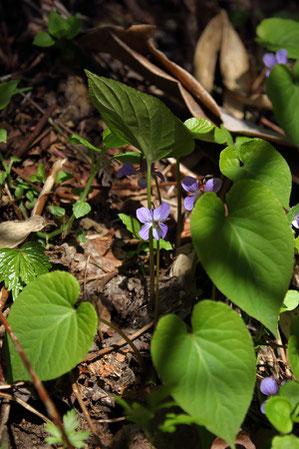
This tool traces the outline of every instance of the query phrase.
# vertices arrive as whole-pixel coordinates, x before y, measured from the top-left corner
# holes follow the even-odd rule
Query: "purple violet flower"
[[[288,60],[288,53],[286,49],[279,49],[275,54],[273,53],[266,53],[263,57],[263,62],[268,69],[266,73],[266,77],[268,77],[273,67],[277,64],[286,64]]]
[[[277,394],[278,392],[278,385],[276,381],[272,375],[271,377],[267,377],[262,380],[260,384],[260,390],[263,394],[268,396]]]
[[[266,403],[269,398],[270,397],[277,394],[279,389],[278,385],[276,381],[273,376],[271,376],[263,379],[260,384],[260,392],[269,397],[261,404],[260,409],[263,414],[265,414],[265,407]]]
[[[138,171],[136,170],[134,166],[131,162],[127,162],[123,164],[123,166],[119,169],[117,173],[119,178],[126,176],[127,177],[138,174],[138,184],[140,188],[146,188],[147,186],[147,175],[146,177],[147,169],[147,163],[145,159],[143,159],[140,165],[140,167]],[[151,169],[151,173],[157,176],[164,182],[166,180],[161,172],[155,170],[154,165],[155,164],[152,164]]]
[[[131,162],[127,162],[122,165],[122,167],[118,170],[117,174],[119,178],[121,178],[125,176],[127,177],[137,174],[137,171]]]
[[[152,210],[144,207],[138,208],[136,212],[136,216],[140,222],[145,224],[139,231],[140,237],[144,240],[149,240],[149,231],[151,227],[152,229],[153,236],[157,241],[161,238],[164,239],[166,235],[168,229],[167,225],[163,223],[168,217],[170,213],[170,207],[168,203],[164,202],[158,207]]]
[[[202,193],[197,181],[195,178],[187,176],[182,181],[182,186],[185,191],[192,194],[184,198],[184,206],[186,210],[190,211],[193,209],[194,205]],[[208,191],[217,193],[221,189],[222,181],[218,178],[211,178],[206,181],[203,187],[203,192],[208,192]]]

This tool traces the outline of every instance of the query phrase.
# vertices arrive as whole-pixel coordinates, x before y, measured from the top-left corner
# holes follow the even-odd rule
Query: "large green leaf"
[[[258,36],[257,41],[262,45],[268,49],[272,51],[276,51],[280,49],[287,49],[289,58],[299,58],[299,22],[290,19],[276,18],[270,18],[262,21],[257,28],[257,34]]]
[[[299,115],[299,82],[294,79],[292,73],[288,67],[284,65],[276,65],[271,71],[266,84],[268,96],[273,105],[275,118],[286,134],[296,145],[299,145],[299,129],[298,125]]]
[[[91,304],[86,302],[81,303],[76,310],[74,306],[80,291],[79,283],[72,275],[66,272],[55,271],[41,276],[24,288],[11,308],[8,320],[23,348],[30,362],[41,380],[49,380],[60,376],[74,368],[87,353],[92,343],[97,327],[97,316],[95,310]],[[9,337],[8,339],[10,366],[12,381],[31,379]]]
[[[259,181],[271,190],[277,197],[285,208],[288,209],[292,183],[291,173],[288,164],[278,151],[269,143],[261,139],[253,139],[242,144],[238,149],[234,147],[228,147],[221,152],[220,157],[220,169],[222,173],[233,181],[237,181],[241,179],[251,179]]]
[[[290,335],[288,343],[288,356],[291,368],[296,378],[299,379],[299,315],[296,315],[292,320],[291,324]]]
[[[291,408],[292,413],[297,410],[297,408],[299,404],[299,383],[295,381],[287,381],[285,384],[280,387],[279,392],[279,396],[285,398],[289,401]]]
[[[90,72],[86,71],[89,83],[89,94],[94,105],[100,113],[113,134],[128,142],[143,152],[149,165],[153,162],[162,159],[163,157],[170,156],[178,158],[192,152],[194,147],[194,140],[191,134],[179,119],[158,99],[154,97],[140,92],[119,82],[113,80],[98,76]]]
[[[160,319],[152,340],[151,351],[154,364],[164,383],[171,386],[171,394],[184,411],[197,419],[198,424],[203,425],[211,432],[219,436],[233,446],[237,434],[251,401],[255,382],[255,355],[252,340],[243,322],[236,312],[223,303],[206,300],[201,302],[194,307],[192,318],[192,332],[188,333],[185,325],[182,320],[175,315],[168,315]]]
[[[222,201],[212,192],[205,193],[196,204],[191,219],[191,228],[192,238],[199,258],[207,273],[219,290],[250,315],[262,322],[273,334],[277,336],[277,318],[291,278],[293,265],[293,237],[291,229],[280,203],[270,190],[257,181],[249,180],[237,181],[226,196],[227,211]]]

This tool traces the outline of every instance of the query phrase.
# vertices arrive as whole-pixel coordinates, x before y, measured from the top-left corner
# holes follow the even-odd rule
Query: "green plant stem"
[[[150,299],[153,303],[154,301],[154,284],[155,280],[154,263],[154,255],[153,240],[152,229],[150,229],[149,232],[149,242],[150,264]],[[147,191],[148,209],[152,210],[151,209],[151,165],[152,164],[147,161]]]
[[[85,201],[90,191],[92,183],[100,168],[102,160],[105,154],[103,150],[96,164],[92,166],[91,173],[89,178],[84,189],[84,190],[80,196],[80,201]],[[76,217],[75,216],[73,212],[70,218],[66,224],[60,228],[48,234],[42,233],[37,233],[38,236],[42,238],[49,240],[54,237],[63,233],[64,232],[69,232],[70,228]]]
[[[178,158],[176,161],[176,170],[177,190],[177,220],[176,241],[176,249],[177,251],[180,246],[181,240],[182,220],[182,210],[181,201],[182,197],[181,192],[180,171],[180,162]]]
[[[160,258],[160,253],[159,240],[157,240],[156,260],[156,285],[155,298],[154,317],[154,326],[155,328],[158,320],[159,296],[159,278]]]
[[[162,203],[161,193],[160,190],[158,180],[156,175],[154,175],[155,182],[157,190],[159,202],[161,206]]]
[[[108,326],[114,330],[127,342],[134,352],[140,364],[140,365],[144,367],[144,363],[140,352],[133,342],[130,339],[127,335],[123,332],[114,324],[100,317],[98,317],[99,321]]]

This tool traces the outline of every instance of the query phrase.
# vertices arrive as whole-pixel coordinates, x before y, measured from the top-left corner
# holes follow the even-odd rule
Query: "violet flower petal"
[[[212,179],[208,179],[204,187],[204,191],[207,192],[209,192],[208,191],[217,193],[220,189],[222,185],[222,182],[220,178],[210,178]]]
[[[292,222],[292,226],[297,229],[299,229],[299,211],[298,211]]]
[[[148,240],[149,238],[149,231],[152,225],[153,224],[147,223],[139,230],[139,236],[144,240]]]
[[[168,217],[170,213],[170,207],[168,203],[164,202],[162,202],[162,203],[158,208],[154,209],[153,213],[153,217],[154,221],[165,221]]]
[[[166,224],[162,223],[159,224],[161,231],[161,238],[164,239],[166,235],[168,230],[168,226]]]
[[[286,64],[288,61],[288,51],[285,49],[281,49],[277,51],[275,55],[277,65],[278,64]]]
[[[161,172],[157,171],[155,171],[154,174],[159,177],[162,182],[165,182],[165,178],[163,174]]]
[[[261,413],[266,414],[265,409],[265,407],[267,400],[266,400],[261,404],[260,409]]]
[[[269,77],[271,70],[272,69],[268,69],[266,72],[265,76],[268,77]]]
[[[157,239],[155,240],[160,240],[161,237],[162,239],[162,233],[161,224],[154,226],[153,227],[153,238]]]
[[[195,193],[191,195],[186,197],[184,200],[184,206],[186,210],[191,211],[193,209],[194,205],[195,198],[196,194]]]
[[[186,176],[182,181],[182,186],[185,191],[192,193],[199,191],[199,187],[196,179],[192,177]]]
[[[136,215],[138,219],[141,223],[148,223],[152,224],[153,222],[153,213],[150,209],[143,207],[136,209]]]
[[[275,55],[272,53],[266,53],[263,57],[263,62],[265,66],[270,68],[274,67],[277,63]]]
[[[260,391],[264,394],[268,396],[277,394],[279,389],[276,381],[272,375],[271,377],[267,377],[262,380],[260,384]]]
[[[137,171],[133,165],[133,164],[129,162],[125,162],[122,167],[119,169],[117,173],[119,178],[124,177],[124,176],[128,177],[137,173]]]
[[[139,187],[143,189],[147,187],[147,177],[143,175],[140,175],[138,178],[138,182],[137,182],[139,186]]]

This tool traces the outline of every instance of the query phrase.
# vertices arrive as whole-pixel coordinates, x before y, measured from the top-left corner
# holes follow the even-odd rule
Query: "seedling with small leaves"
[[[72,409],[63,416],[63,422],[66,434],[70,442],[74,447],[79,449],[84,447],[89,436],[89,432],[81,430],[76,430],[80,424],[78,418],[74,409]],[[57,426],[52,423],[46,423],[45,429],[51,436],[45,437],[45,442],[52,444],[62,444],[64,448],[68,447],[64,443],[62,436],[61,431]]]
[[[33,281],[34,279],[42,274],[47,273],[51,267],[48,257],[44,254],[44,250],[41,245],[35,242],[29,242],[17,249],[4,248],[0,249],[0,282],[4,281],[5,287],[12,292],[13,298],[16,299],[23,287]]]
[[[82,23],[81,19],[77,16],[71,16],[65,19],[58,13],[56,11],[52,11],[49,16],[48,25],[48,32],[39,32],[35,37],[33,41],[34,45],[42,47],[48,47],[53,46],[60,41],[67,40],[72,40],[77,36],[80,31]]]

